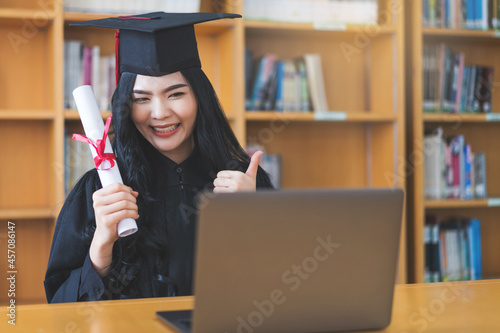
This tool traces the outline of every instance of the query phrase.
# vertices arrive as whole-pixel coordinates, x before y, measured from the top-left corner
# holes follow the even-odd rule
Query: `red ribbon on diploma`
[[[107,168],[99,170],[108,170],[112,168],[115,164],[116,156],[112,153],[105,153],[106,140],[111,122],[112,114],[106,120],[105,128],[103,134],[103,139],[97,139],[96,144],[93,143],[92,140],[82,135],[74,133],[72,139],[83,142],[85,142],[91,145],[96,149],[97,155],[94,159],[95,165],[98,170],[103,161],[108,161],[111,166]]]

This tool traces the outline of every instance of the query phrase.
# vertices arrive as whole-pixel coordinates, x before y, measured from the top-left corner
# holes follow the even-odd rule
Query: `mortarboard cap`
[[[201,67],[201,63],[199,58],[194,28],[194,24],[225,18],[238,18],[242,15],[223,13],[176,13],[155,12],[140,15],[116,17],[73,23],[69,26],[83,26],[119,29],[116,35],[116,62],[117,82],[122,71],[151,76],[161,76],[192,67]]]

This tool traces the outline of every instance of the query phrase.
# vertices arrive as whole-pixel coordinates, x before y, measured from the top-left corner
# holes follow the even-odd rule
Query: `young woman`
[[[125,185],[116,184],[101,188],[96,169],[86,173],[68,196],[57,222],[45,282],[47,302],[66,302],[90,300],[187,295],[192,294],[194,247],[197,214],[196,205],[197,196],[203,191],[223,192],[246,191],[272,187],[267,174],[257,166],[261,153],[255,153],[251,160],[238,143],[221,109],[213,87],[197,63],[173,66],[167,72],[159,65],[142,67],[148,69],[129,72],[123,70],[126,59],[120,62],[120,78],[112,100],[113,147]],[[119,238],[116,231],[117,223],[127,216],[137,220],[138,231],[131,236]],[[145,17],[156,17],[161,13],[151,13]],[[176,31],[176,35],[185,33]]]

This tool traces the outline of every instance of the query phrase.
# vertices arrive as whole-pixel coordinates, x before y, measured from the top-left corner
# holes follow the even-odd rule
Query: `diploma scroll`
[[[74,98],[86,136],[95,144],[88,143],[93,157],[96,162],[96,166],[101,183],[103,187],[116,183],[123,183],[118,167],[114,160],[103,159],[103,161],[95,158],[104,155],[111,156],[113,153],[109,139],[106,134],[105,148],[103,152],[98,152],[98,140],[102,140],[105,129],[100,111],[92,89],[88,84],[77,88],[73,92]],[[117,232],[120,237],[124,237],[132,234],[137,231],[137,225],[134,219],[130,218],[125,218],[118,223]]]

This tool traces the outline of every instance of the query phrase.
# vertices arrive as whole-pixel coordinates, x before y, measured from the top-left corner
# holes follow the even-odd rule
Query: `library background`
[[[3,254],[15,242],[15,260],[0,260],[1,272],[16,271],[16,300],[18,304],[46,303],[43,281],[56,219],[66,195],[80,175],[91,167],[88,148],[69,139],[72,133],[84,133],[70,92],[81,84],[92,84],[104,119],[109,115],[109,99],[114,87],[114,34],[104,29],[69,27],[69,23],[112,16],[160,11],[190,12],[194,11],[242,13],[245,19],[216,21],[197,25],[196,29],[203,69],[212,81],[228,118],[240,142],[249,151],[264,149],[263,167],[269,172],[277,188],[320,188],[399,187],[405,189],[406,197],[397,276],[399,283],[484,279],[500,277],[500,243],[494,240],[500,236],[500,175],[495,172],[500,169],[500,94],[494,79],[500,69],[499,13],[500,0],[251,0],[145,1],[140,5],[136,1],[30,0],[3,0],[0,4],[0,92],[0,130],[2,171],[0,175],[0,242]],[[4,277],[0,281],[0,304],[7,304],[8,281]]]

